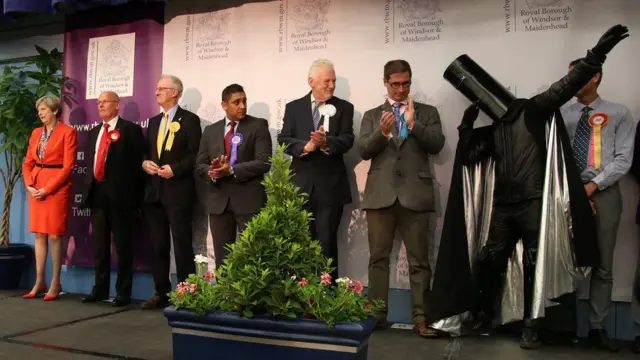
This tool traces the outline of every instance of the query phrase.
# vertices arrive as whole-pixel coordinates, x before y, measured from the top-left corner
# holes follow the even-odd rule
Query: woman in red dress
[[[61,291],[60,276],[63,257],[63,241],[62,236],[66,234],[67,228],[67,221],[70,210],[71,186],[71,175],[75,165],[77,142],[77,135],[75,130],[57,119],[60,113],[60,103],[57,97],[51,96],[44,96],[37,101],[36,105],[38,116],[44,125],[33,130],[29,142],[28,149],[23,166],[24,181],[28,192],[29,210],[29,231],[35,233],[36,281],[32,291],[24,296],[25,299],[35,298],[42,293],[47,292],[44,297],[45,301],[56,300]],[[50,240],[53,266],[53,276],[48,292],[44,277],[48,246]]]

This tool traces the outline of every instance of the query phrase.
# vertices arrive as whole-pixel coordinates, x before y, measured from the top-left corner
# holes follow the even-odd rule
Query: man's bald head
[[[97,102],[99,115],[103,121],[107,122],[114,118],[118,115],[120,104],[120,99],[118,94],[112,91],[103,91],[98,98]]]

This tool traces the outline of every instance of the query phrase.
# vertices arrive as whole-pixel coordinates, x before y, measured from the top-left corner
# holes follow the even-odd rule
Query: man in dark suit
[[[183,92],[183,84],[176,76],[166,75],[160,78],[156,90],[157,103],[162,107],[162,112],[149,120],[149,125],[146,142],[146,157],[142,164],[144,171],[149,175],[144,193],[144,211],[153,245],[153,271],[155,294],[141,305],[143,309],[163,308],[169,305],[168,293],[172,290],[169,278],[171,241],[172,235],[178,283],[185,281],[191,273],[195,273],[194,253],[192,245],[193,235],[192,221],[196,194],[193,170],[201,136],[200,120],[197,115],[180,107],[177,103]]]
[[[206,205],[209,216],[216,261],[216,265],[220,266],[228,251],[225,246],[235,241],[237,231],[242,232],[253,215],[258,213],[266,201],[265,189],[261,183],[265,174],[270,170],[269,159],[272,153],[272,142],[267,120],[246,115],[247,99],[243,87],[237,84],[226,86],[222,93],[222,106],[226,113],[226,117],[205,128],[202,138],[196,162],[196,174],[210,185]]]
[[[312,237],[319,240],[325,255],[333,260],[332,266],[336,269],[331,273],[334,279],[338,277],[338,247],[337,234],[343,212],[344,205],[351,203],[352,199],[343,155],[352,147],[354,142],[353,123],[354,105],[333,95],[336,81],[334,66],[328,59],[315,60],[310,69],[308,80],[311,90],[309,94],[286,105],[282,130],[278,137],[278,143],[288,145],[286,152],[293,157],[292,169],[295,174],[292,180],[310,197],[306,206],[313,216],[310,227]]]
[[[445,139],[437,109],[430,105],[414,102],[409,96],[412,72],[409,64],[403,60],[394,60],[385,64],[383,82],[388,92],[385,103],[366,112],[363,117],[360,134],[359,150],[363,160],[371,160],[362,205],[367,217],[370,256],[369,265],[369,284],[368,297],[388,301],[390,256],[396,231],[400,231],[407,251],[412,297],[412,313],[415,330],[423,337],[435,337],[435,331],[427,327],[425,321],[425,306],[429,306],[426,297],[430,287],[431,273],[428,256],[428,236],[429,215],[435,211],[434,176],[432,172],[429,156],[439,153],[444,145]],[[381,313],[377,314],[378,328],[386,328],[387,305]]]
[[[95,264],[95,282],[92,292],[81,300],[85,302],[94,302],[109,299],[111,260],[110,262],[111,237],[112,233],[118,259],[116,289],[117,295],[114,300],[114,306],[123,306],[129,304],[131,299],[133,272],[133,246],[134,224],[140,213],[143,185],[143,174],[140,168],[144,150],[144,137],[140,125],[118,117],[120,98],[115,92],[107,91],[100,94],[97,102],[99,115],[103,123],[95,127],[89,132],[88,151],[90,162],[83,186],[81,207],[91,207],[92,238]]]

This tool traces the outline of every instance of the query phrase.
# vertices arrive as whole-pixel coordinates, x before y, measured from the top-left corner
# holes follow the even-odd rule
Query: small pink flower
[[[306,277],[303,277],[298,283],[299,286],[303,286],[307,285],[307,282]]]
[[[179,294],[183,294],[187,292],[188,292],[189,287],[188,283],[184,282],[182,282],[177,285],[177,290]]]
[[[330,285],[331,283],[331,275],[326,272],[323,272],[321,276],[321,284],[324,285]]]
[[[358,280],[356,280],[352,286],[354,287],[352,289],[354,293],[361,294],[363,290],[363,286],[361,282]]]
[[[206,279],[204,280],[210,281],[214,280],[216,277],[214,272],[207,272],[204,277]]]
[[[196,293],[197,291],[197,285],[195,284],[191,284],[188,289],[189,292],[192,293]]]
[[[364,307],[366,310],[370,310],[370,306],[369,305],[365,305]]]

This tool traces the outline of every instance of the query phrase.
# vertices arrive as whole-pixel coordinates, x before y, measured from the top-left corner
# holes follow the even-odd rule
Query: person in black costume
[[[558,108],[567,102],[598,72],[612,48],[627,36],[628,29],[619,24],[607,31],[574,69],[544,92],[529,99],[517,99],[469,58],[465,54],[454,61],[444,74],[445,78],[474,103],[465,112],[459,129],[459,140],[437,262],[430,306],[426,317],[429,325],[464,312],[479,313],[481,318],[490,319],[496,315],[493,308],[502,285],[502,274],[506,271],[507,263],[519,240],[523,241],[524,305],[524,324],[521,340],[521,348],[535,348],[540,344],[536,321],[531,321],[531,314],[541,216],[546,154],[546,127],[555,114],[557,130],[564,157],[572,222],[572,248],[577,266],[584,267],[597,265],[599,259],[593,213],[573,158],[570,141]],[[466,230],[463,179],[463,167],[475,164],[491,156],[495,162],[495,189],[493,193],[493,205],[488,240],[480,252],[477,264],[469,264],[469,256],[461,256],[469,253]],[[481,109],[494,121],[491,126],[474,130],[473,124]],[[476,265],[479,271],[471,271]]]

